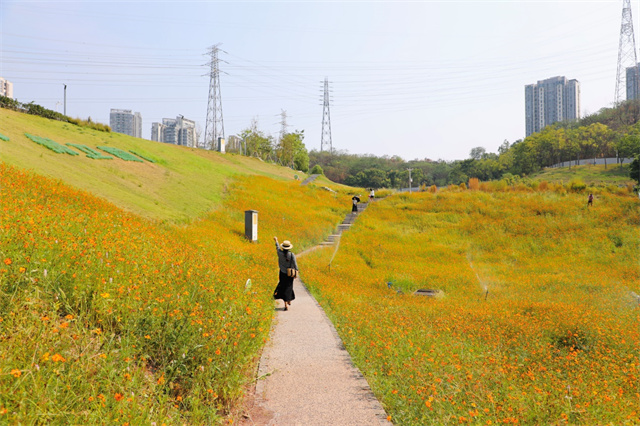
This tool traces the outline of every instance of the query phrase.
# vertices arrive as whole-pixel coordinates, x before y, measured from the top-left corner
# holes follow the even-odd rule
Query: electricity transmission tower
[[[285,153],[287,150],[284,145],[284,138],[287,132],[288,125],[287,124],[287,114],[285,110],[281,110],[281,119],[280,123],[281,127],[279,138],[280,144],[280,154],[275,154],[281,158],[279,158],[281,165],[286,166],[290,166],[293,164],[285,164],[284,158],[287,157]]]
[[[287,132],[287,128],[289,127],[287,124],[287,113],[285,110],[281,110],[281,115],[280,113],[281,119],[280,123],[281,127],[280,136],[280,140],[282,140]]]
[[[332,145],[331,129],[330,116],[329,103],[330,105],[329,84],[328,77],[325,77],[324,82],[324,90],[323,113],[322,125],[321,146],[321,153],[326,147],[331,154],[333,152]]]
[[[618,57],[616,86],[614,103],[617,106],[627,98],[634,99],[640,98],[640,82],[636,50],[631,7],[630,0],[623,0],[622,20],[621,24]],[[627,75],[627,68],[633,68],[631,75]],[[625,89],[627,94],[625,97]]]
[[[210,80],[208,102],[205,131],[205,135],[203,143],[205,149],[219,149],[219,140],[224,138],[224,128],[220,88],[220,80],[219,75],[220,71],[218,54],[221,50],[218,48],[219,44],[209,47],[208,53],[211,57],[210,62]]]

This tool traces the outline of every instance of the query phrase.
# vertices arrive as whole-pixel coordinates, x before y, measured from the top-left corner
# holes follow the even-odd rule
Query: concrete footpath
[[[371,391],[366,380],[353,364],[335,329],[323,311],[301,282],[298,278],[294,282],[295,299],[287,311],[283,311],[283,301],[277,301],[277,312],[270,334],[270,340],[265,347],[260,363],[254,400],[240,425],[266,425],[270,426],[299,425],[391,425],[384,410]]]

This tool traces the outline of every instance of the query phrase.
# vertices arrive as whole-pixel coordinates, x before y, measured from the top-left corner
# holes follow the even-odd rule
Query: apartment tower
[[[525,102],[526,136],[528,136],[543,129],[543,128],[556,122],[576,120],[580,118],[580,88],[579,83],[576,79],[568,80],[563,76],[559,76],[539,81],[535,84],[525,85]]]
[[[113,132],[121,133],[140,138],[142,137],[142,120],[141,115],[138,111],[134,113],[130,110],[116,109],[110,109],[110,126]]]
[[[185,116],[178,116],[176,119],[164,118],[162,123],[152,123],[151,136],[151,140],[161,142],[190,147],[196,147],[197,143],[196,126],[195,121],[183,117]]]
[[[1,77],[0,78],[0,95],[3,96],[10,98],[13,98],[13,83]]]

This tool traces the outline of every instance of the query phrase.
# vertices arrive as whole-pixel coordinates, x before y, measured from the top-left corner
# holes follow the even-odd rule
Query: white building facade
[[[13,98],[13,83],[1,77],[0,78],[0,96],[4,96],[9,98]]]

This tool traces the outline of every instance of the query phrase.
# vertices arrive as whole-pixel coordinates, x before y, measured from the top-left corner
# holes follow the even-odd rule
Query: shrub
[[[461,190],[466,190],[467,188],[466,184],[463,181],[459,186]]]
[[[112,157],[108,156],[106,156],[103,154],[85,145],[70,143],[65,144],[69,146],[76,148],[85,153],[88,158],[95,159],[112,159]]]
[[[77,152],[48,138],[45,138],[29,134],[30,133],[24,133],[27,137],[36,143],[45,147],[57,153],[62,153],[71,155],[76,156],[74,155],[79,155]]]
[[[469,181],[469,189],[472,190],[478,190],[480,185],[480,182],[478,178],[470,178]]]
[[[98,146],[97,148],[102,150],[119,158],[126,161],[143,162],[144,161],[128,152],[114,147],[102,146]]]
[[[581,192],[585,190],[586,189],[586,185],[581,179],[577,178],[573,178],[569,183],[569,190],[572,192]]]
[[[324,172],[322,168],[319,164],[315,164],[309,173],[311,174],[315,174],[324,175]]]
[[[13,110],[21,110],[21,104],[17,100],[4,96],[0,96],[0,107]]]
[[[156,163],[157,161],[151,158],[147,155],[140,154],[139,152],[132,150],[130,150],[131,153],[143,159],[152,163]]]

